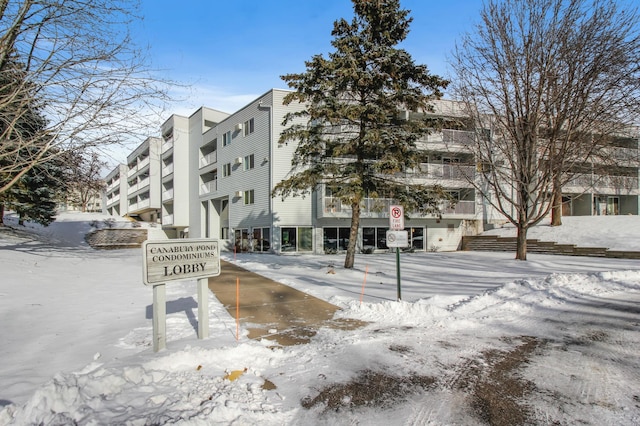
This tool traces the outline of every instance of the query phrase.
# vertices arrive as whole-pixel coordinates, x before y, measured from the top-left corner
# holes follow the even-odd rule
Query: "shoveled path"
[[[236,283],[239,279],[239,314],[241,324],[249,330],[249,338],[259,339],[264,338],[273,340],[282,345],[290,345],[306,343],[315,335],[318,329],[324,326],[343,329],[356,328],[363,324],[356,321],[333,319],[334,313],[340,308],[323,300],[246,270],[232,263],[221,260],[221,272],[219,276],[209,279],[209,288],[224,306],[232,317],[236,319]]]

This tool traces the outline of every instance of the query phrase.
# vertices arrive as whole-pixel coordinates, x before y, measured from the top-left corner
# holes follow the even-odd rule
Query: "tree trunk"
[[[559,181],[559,177],[554,177],[553,182],[553,190],[551,214],[551,226],[558,226],[562,225],[562,191],[561,186]]]
[[[517,227],[517,242],[516,255],[515,260],[527,260],[527,232],[528,228],[524,227],[519,224]]]
[[[4,209],[5,211],[4,203],[3,205],[0,201],[0,226],[3,226],[4,224],[3,217],[4,219]]]
[[[356,202],[352,204],[352,214],[349,241],[348,245],[344,264],[344,268],[350,269],[354,267],[355,256],[357,241],[358,232],[360,216],[360,202]]]

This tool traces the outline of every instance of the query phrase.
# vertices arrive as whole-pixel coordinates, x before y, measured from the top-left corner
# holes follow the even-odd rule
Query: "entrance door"
[[[607,200],[607,215],[618,215],[619,213],[619,197],[615,196],[609,196]]]
[[[235,233],[235,246],[237,252],[245,252],[249,250],[249,229],[236,229],[234,235]]]
[[[424,251],[425,247],[424,228],[420,227],[421,228],[412,228],[408,229],[409,235],[409,241],[411,249],[418,251]]]

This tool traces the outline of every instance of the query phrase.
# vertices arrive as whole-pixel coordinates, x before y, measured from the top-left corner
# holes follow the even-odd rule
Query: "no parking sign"
[[[404,221],[404,217],[403,206],[399,205],[390,205],[389,222],[389,226],[391,230],[404,230],[405,226]]]

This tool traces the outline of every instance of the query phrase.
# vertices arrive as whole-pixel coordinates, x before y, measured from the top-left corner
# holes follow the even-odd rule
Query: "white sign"
[[[143,243],[143,277],[145,286],[174,281],[215,276],[220,275],[220,262],[218,240],[214,239],[176,239],[168,240],[147,241]]]
[[[402,230],[405,228],[403,206],[399,205],[391,205],[389,213],[389,226],[391,230]]]
[[[387,247],[392,248],[396,247],[401,248],[408,247],[408,232],[403,230],[404,231],[393,231],[391,230],[386,232],[386,241]]]

